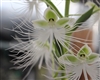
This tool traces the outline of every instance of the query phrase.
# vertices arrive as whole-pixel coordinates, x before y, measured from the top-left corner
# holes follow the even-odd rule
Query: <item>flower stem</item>
[[[64,17],[62,15],[57,8],[52,2],[51,0],[44,0],[44,2],[56,12],[60,19],[61,18]]]
[[[58,72],[56,72],[54,76],[54,78],[58,76]],[[59,67],[58,70],[61,70],[61,67]]]
[[[64,71],[64,69],[65,71],[64,66],[60,66],[59,65],[58,70],[60,70]],[[54,78],[56,78],[57,77],[59,73],[57,71],[54,76]],[[61,75],[62,77],[66,75],[66,73],[61,73]],[[60,80],[67,80],[67,78],[63,78]],[[55,80],[56,80],[57,79],[55,79]]]
[[[69,12],[70,4],[70,0],[65,0],[65,17],[68,17],[69,16]]]

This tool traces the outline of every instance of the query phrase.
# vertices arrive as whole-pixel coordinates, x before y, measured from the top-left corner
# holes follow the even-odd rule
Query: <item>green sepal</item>
[[[97,60],[99,57],[100,56],[96,53],[93,53],[89,55],[87,61],[88,63],[92,63],[96,61],[94,60]]]
[[[92,52],[89,46],[87,44],[85,45],[81,48],[77,54],[78,57],[82,57],[80,56],[84,54],[85,56],[85,59],[89,54],[93,53]]]
[[[68,55],[66,56],[68,60],[69,61],[73,64],[74,63],[78,63],[79,61],[79,60],[76,56],[72,55]]]
[[[64,17],[62,15],[57,8],[53,3],[51,0],[43,0],[50,8],[54,10],[59,17],[60,18]]]
[[[47,21],[51,20],[49,19],[54,19],[54,21],[57,21],[58,18],[56,14],[52,9],[48,8],[47,8],[44,13],[44,16]]]

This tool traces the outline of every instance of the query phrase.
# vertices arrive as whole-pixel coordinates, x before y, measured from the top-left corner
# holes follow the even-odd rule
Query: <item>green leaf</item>
[[[87,62],[90,63],[91,63],[98,59],[99,57],[100,56],[96,53],[92,53],[92,54],[88,56]]]
[[[37,20],[33,21],[33,26],[36,27],[48,27],[48,22],[47,22],[44,20]]]
[[[78,27],[79,26],[88,19],[90,18],[90,17],[93,13],[94,7],[95,7],[94,5],[91,9],[86,12],[81,16],[79,18],[75,23],[74,26],[75,24],[75,28],[72,30],[76,30]]]
[[[50,19],[54,19],[52,20],[57,21],[58,18],[55,12],[49,8],[47,8],[44,13],[44,16],[47,21],[50,21]]]
[[[84,45],[79,51],[77,55],[79,56],[77,57],[82,57],[84,54],[85,59],[89,54],[93,53],[92,52],[89,46],[88,45]]]
[[[62,18],[60,19],[56,22],[56,23],[58,27],[62,27],[66,26],[66,25],[69,20],[68,18]]]

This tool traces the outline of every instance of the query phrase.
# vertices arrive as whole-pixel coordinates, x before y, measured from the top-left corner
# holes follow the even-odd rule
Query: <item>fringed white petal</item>
[[[68,76],[69,74],[69,76],[68,80],[80,80],[80,78],[82,74],[82,65],[80,63],[79,65],[71,66],[66,66],[66,72]]]
[[[51,31],[42,29],[38,30],[37,29],[34,31],[33,38],[44,44],[45,43],[49,40],[50,34],[50,32]]]
[[[55,39],[59,41],[60,42],[64,42],[66,38],[66,29],[62,27],[63,28],[57,28],[53,29],[54,33],[54,35]]]
[[[12,7],[14,9],[15,13],[17,13],[18,16],[16,18],[25,18],[25,20],[30,21],[33,18],[33,16],[36,13],[37,16],[37,19],[43,18],[43,13],[46,8],[47,8],[46,4],[43,2],[39,0],[36,1],[36,0],[32,0],[31,2],[30,0],[24,0],[24,1],[20,1],[16,3],[12,3]],[[17,5],[15,6],[15,5]],[[17,6],[17,7],[16,7]]]
[[[22,40],[18,39],[19,44],[17,44],[10,49],[14,49],[12,50],[15,51],[17,50],[18,53],[14,55],[14,54],[10,56],[14,57],[14,59],[10,62],[15,63],[13,64],[17,66],[13,67],[15,69],[19,69],[23,68],[24,70],[28,67],[30,66],[30,70],[29,71],[26,75],[25,78],[26,78],[31,70],[39,60],[39,67],[38,65],[39,69],[40,69],[42,65],[44,57],[46,57],[46,63],[50,64],[48,63],[50,59],[50,55],[49,52],[48,47],[44,46],[40,44],[36,41],[33,41],[31,40],[27,42],[23,42]],[[23,53],[20,53],[21,52]]]
[[[100,75],[98,73],[97,64],[90,64],[92,65],[88,65],[86,66],[86,70],[88,74],[91,78],[93,80],[97,80],[97,75]]]

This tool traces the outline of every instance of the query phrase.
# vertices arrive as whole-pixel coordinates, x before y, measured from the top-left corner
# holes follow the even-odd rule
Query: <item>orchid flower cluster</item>
[[[80,78],[82,74],[83,73],[85,80],[88,80],[88,76],[90,76],[92,80],[100,80],[100,76],[98,70],[100,70],[100,66],[98,62],[99,60],[99,54],[92,52],[91,48],[87,45],[89,44],[84,43],[84,46],[75,54],[72,49],[74,49],[75,48],[71,45],[76,45],[72,42],[74,41],[79,42],[79,40],[74,38],[73,39],[72,33],[76,31],[76,29],[85,24],[86,22],[92,15],[97,14],[96,20],[99,20],[100,14],[100,8],[94,3],[89,1],[85,4],[89,7],[87,11],[80,15],[78,15],[79,17],[77,20],[71,17],[71,16],[69,13],[70,2],[77,2],[80,0],[64,0],[65,2],[65,12],[64,16],[60,13],[59,9],[56,7],[52,1],[53,0],[27,0],[22,3],[27,5],[26,9],[23,9],[24,13],[24,14],[20,16],[20,18],[24,16],[23,15],[25,16],[24,20],[19,24],[15,22],[13,22],[16,26],[17,27],[12,30],[19,34],[25,37],[27,37],[27,40],[24,40],[24,38],[20,38],[16,36],[15,37],[15,38],[18,42],[18,44],[12,46],[10,49],[14,49],[11,51],[17,51],[17,54],[10,56],[13,56],[15,58],[11,61],[16,65],[18,65],[14,68],[19,69],[23,68],[25,69],[30,66],[30,70],[29,71],[24,78],[25,79],[28,75],[31,69],[38,63],[38,68],[41,69],[43,61],[44,60],[45,60],[46,68],[51,75],[51,76],[44,75],[45,77],[56,80],[56,79],[67,80],[80,80]],[[33,11],[35,11],[37,16],[37,18],[36,20],[32,20]],[[44,6],[46,7],[41,9],[43,9],[42,11],[44,12],[41,12],[40,8],[42,7]],[[31,23],[31,25],[27,24],[30,23]],[[85,28],[81,28],[80,30],[83,29]],[[16,9],[20,11],[22,10]],[[24,25],[25,27],[22,26]],[[27,12],[28,10],[28,14]]]

